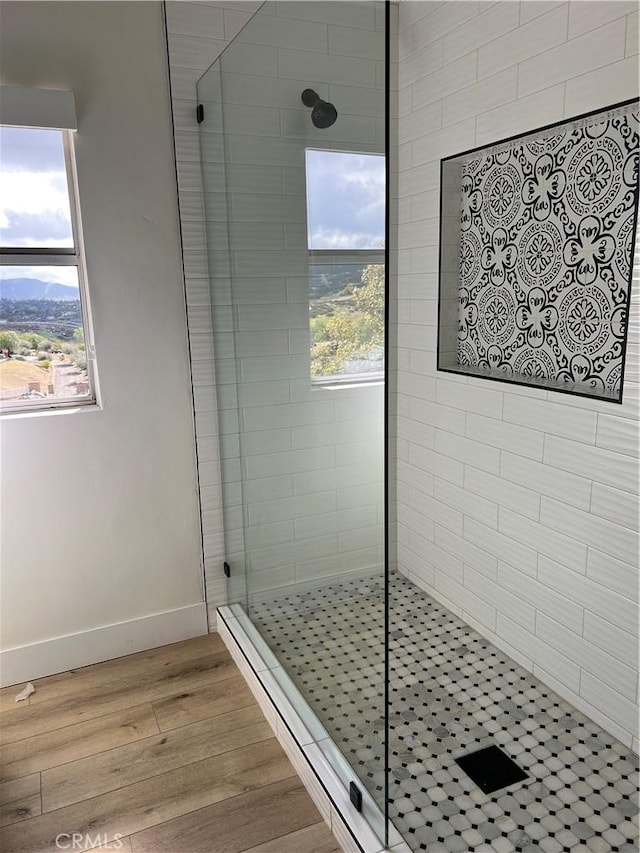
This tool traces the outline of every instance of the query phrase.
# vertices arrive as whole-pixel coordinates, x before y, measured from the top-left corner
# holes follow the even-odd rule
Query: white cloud
[[[352,249],[356,250],[361,249],[371,249],[372,246],[378,246],[380,242],[380,235],[363,232],[357,232],[334,229],[329,229],[320,227],[312,232],[310,245],[315,249]]]
[[[385,175],[379,171],[346,171],[340,175],[346,186],[354,187],[359,191],[357,195],[357,203],[354,207],[354,215],[359,219],[367,219],[377,211],[385,210]]]
[[[382,194],[382,202],[384,201],[385,179],[384,171],[377,169],[350,170],[346,170],[340,173],[340,178],[347,183],[354,184],[371,193]]]
[[[65,172],[7,171],[3,170],[0,177],[1,196],[0,205],[0,230],[12,228],[14,218],[22,216],[39,216],[52,220],[57,233],[70,231],[70,211]],[[25,233],[11,236],[11,245],[21,246],[44,245],[42,240],[34,239],[32,234]],[[46,238],[46,244],[53,246],[70,246],[69,239]]]
[[[311,248],[363,248],[378,247],[384,240],[385,214],[385,161],[383,156],[377,155],[307,149],[307,196],[309,229],[312,237]],[[316,238],[323,242],[315,242]]]

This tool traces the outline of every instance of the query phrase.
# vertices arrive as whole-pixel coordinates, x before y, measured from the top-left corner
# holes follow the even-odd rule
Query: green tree
[[[316,377],[335,375],[343,372],[346,364],[357,359],[365,359],[377,351],[382,351],[384,343],[384,300],[385,290],[384,265],[372,264],[364,268],[361,277],[361,285],[352,288],[353,298],[349,307],[343,306],[334,309],[333,313],[317,316],[311,319],[310,328],[313,345],[311,351],[311,374]]]
[[[18,348],[20,342],[17,334],[13,331],[8,330],[0,332],[0,350],[4,350],[7,349],[13,352]]]
[[[363,286],[357,289],[355,293],[355,303],[364,316],[365,321],[371,332],[371,337],[376,339],[379,346],[383,343],[385,320],[384,312],[385,292],[385,269],[383,264],[372,264],[364,268],[361,279]]]
[[[32,350],[38,350],[42,348],[41,344],[48,339],[34,332],[26,332],[21,335],[21,344],[28,347]]]

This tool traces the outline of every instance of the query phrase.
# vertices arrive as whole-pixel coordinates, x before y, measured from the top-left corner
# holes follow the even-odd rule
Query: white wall
[[[48,660],[49,671],[135,650],[135,645],[152,646],[205,630],[192,411],[162,8],[161,3],[13,2],[2,6],[2,83],[74,90],[78,114],[77,167],[97,352],[102,406],[71,413],[4,417],[1,424],[2,478],[2,640],[12,662],[20,662],[20,646],[42,643],[29,650],[29,660]],[[135,620],[105,643],[97,642],[95,628]],[[77,634],[77,641],[58,654],[55,638]],[[148,622],[148,616],[167,611],[174,613]],[[22,678],[44,674],[32,671],[17,675]],[[136,634],[137,619],[146,626]]]
[[[440,158],[638,95],[638,14],[635,2],[465,2],[409,2],[400,3],[399,133],[400,155],[399,244],[398,559],[401,570],[607,729],[637,749],[638,635],[638,464],[639,294],[635,278],[623,406],[436,372],[436,340]]]

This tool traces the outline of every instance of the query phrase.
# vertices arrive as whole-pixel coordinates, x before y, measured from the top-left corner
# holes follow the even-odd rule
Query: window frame
[[[308,268],[318,265],[332,265],[333,263],[361,265],[381,265],[385,267],[385,280],[387,275],[386,264],[386,247],[361,249],[347,248],[313,249],[309,247],[309,196],[307,151],[321,151],[333,153],[374,156],[385,159],[385,152],[355,150],[338,147],[320,147],[314,145],[305,147],[305,178],[306,236],[308,259]],[[311,388],[320,388],[329,386],[333,389],[343,385],[351,387],[380,384],[385,378],[385,371],[316,376],[310,374]]]
[[[36,132],[41,129],[52,130],[61,133],[68,194],[73,246],[54,249],[47,247],[0,246],[0,266],[73,266],[77,271],[80,308],[87,366],[86,370],[89,388],[87,395],[36,399],[0,400],[0,416],[9,414],[45,412],[60,409],[73,409],[83,406],[97,405],[97,381],[95,361],[95,351],[87,279],[87,270],[79,202],[77,173],[75,157],[73,131],[65,128],[40,128],[35,126],[2,124],[0,127],[18,127]]]

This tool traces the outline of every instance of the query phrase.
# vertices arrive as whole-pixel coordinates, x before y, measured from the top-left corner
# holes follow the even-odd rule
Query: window
[[[384,370],[384,305],[385,283],[384,248],[385,222],[385,157],[380,155],[308,149],[306,153],[307,207],[307,239],[310,256],[309,271],[309,295],[311,378],[316,383],[380,380]]]
[[[66,130],[0,126],[0,408],[3,412],[30,410],[91,402],[95,400],[92,373],[92,348],[88,334],[84,265],[81,251],[72,154],[72,134]]]

